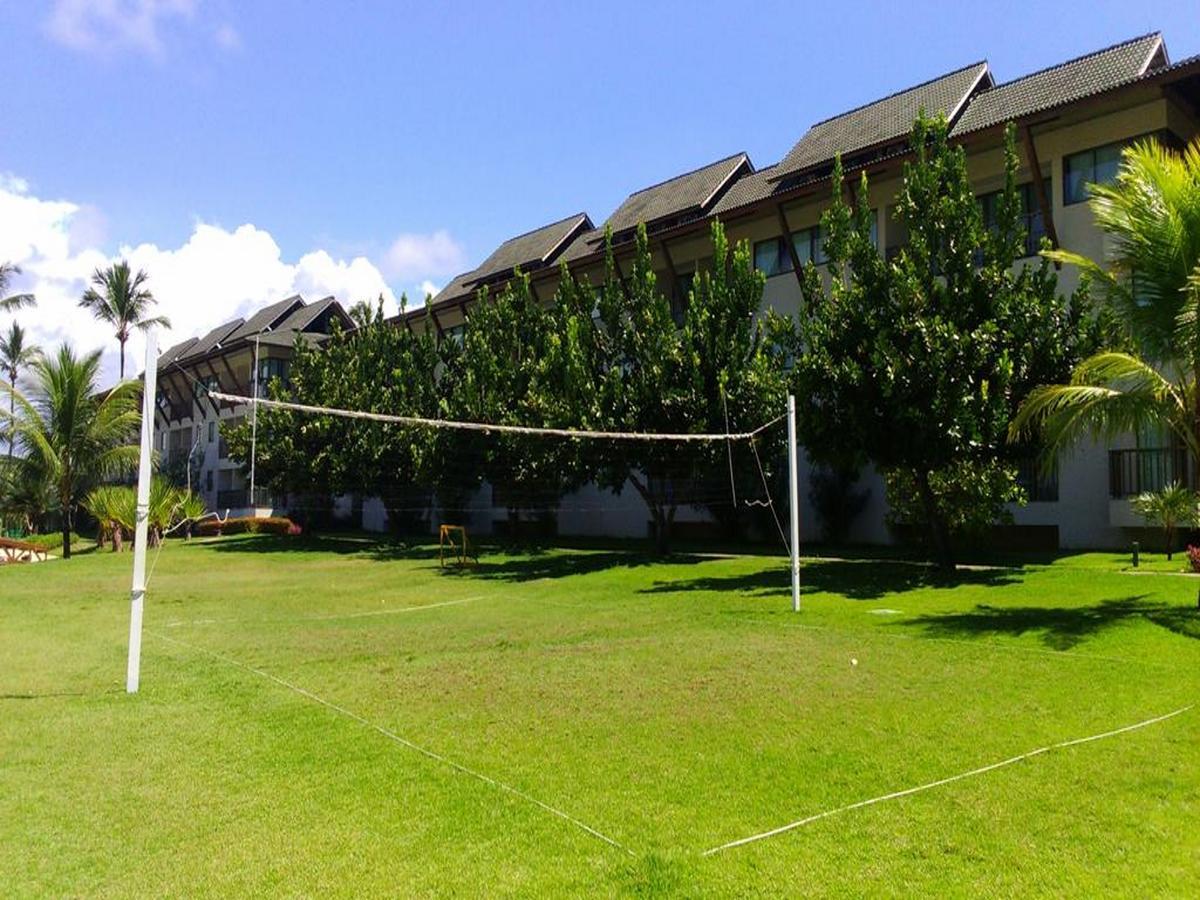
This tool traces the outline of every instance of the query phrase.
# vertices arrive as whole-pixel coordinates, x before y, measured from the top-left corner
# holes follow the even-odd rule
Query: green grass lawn
[[[1056,743],[1110,731],[1187,707],[1200,695],[1200,580],[1163,573],[1127,574],[1128,557],[1093,553],[1034,566],[966,572],[948,581],[905,561],[811,561],[804,566],[804,610],[793,615],[784,561],[765,557],[647,559],[633,552],[585,549],[485,555],[476,570],[439,570],[435,552],[350,539],[297,542],[255,537],[169,545],[156,563],[147,603],[141,694],[123,693],[131,555],[101,553],[0,571],[0,878],[4,895],[693,895],[1200,895],[1200,707],[1138,730],[1061,748],[919,793],[829,816],[774,837],[706,856],[703,851],[836,808],[955,775]]]

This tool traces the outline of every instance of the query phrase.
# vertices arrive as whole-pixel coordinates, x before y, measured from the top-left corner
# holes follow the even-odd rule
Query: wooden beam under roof
[[[803,280],[800,261],[792,237],[792,233],[782,203],[777,203],[776,207],[782,238],[785,242],[792,265],[792,270],[798,285],[802,286]]]
[[[1027,164],[1030,170],[1035,197],[1042,217],[1044,227],[1054,249],[1058,249],[1060,245],[1054,221],[1052,208],[1045,189],[1045,185],[1032,134],[1029,124],[1025,124],[1021,130]],[[1061,268],[1061,263],[1055,261],[1055,269]]]
[[[676,300],[681,302],[687,298],[677,297],[679,276],[665,240],[661,240],[659,243],[661,251],[666,262],[671,279],[671,296]]]
[[[436,332],[439,339],[440,340],[444,338],[444,330],[438,318],[435,310],[432,305],[427,306],[427,315],[432,321],[435,326]]]
[[[612,254],[613,266],[618,278],[618,282],[626,299],[630,299],[630,291],[620,264],[620,261],[615,250]]]
[[[243,394],[247,393],[248,385],[244,388],[238,383],[236,376],[231,367],[225,354],[221,354],[219,357],[230,377],[231,387],[234,393],[239,393]]]

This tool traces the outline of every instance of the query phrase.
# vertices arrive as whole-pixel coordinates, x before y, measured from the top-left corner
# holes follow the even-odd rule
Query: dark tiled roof
[[[180,355],[179,360],[188,360],[202,356],[215,349],[246,321],[240,317],[236,319],[218,326],[197,340],[195,344],[184,354]]]
[[[604,229],[593,229],[579,235],[564,251],[560,258],[562,262],[572,263],[576,260],[600,251],[603,245]]]
[[[591,229],[592,224],[587,214],[582,212],[512,238],[503,243],[471,273],[471,282],[479,282],[491,276],[510,272],[517,266],[527,269],[543,266],[551,262],[568,242],[581,231]]]
[[[642,223],[649,225],[662,220],[693,214],[699,216],[707,213],[732,182],[745,172],[752,172],[753,168],[746,153],[739,153],[631,194],[609,218],[605,224],[616,234],[627,231]]]
[[[331,305],[337,302],[330,296],[306,305],[303,305],[296,309],[285,319],[272,330],[279,333],[303,331],[322,313]]]
[[[177,345],[160,356],[159,368],[163,369],[175,362],[187,363],[201,358],[220,348],[227,348],[259,336],[260,343],[281,346],[292,346],[297,333],[310,334],[306,331],[319,316],[331,307],[335,307],[343,320],[348,321],[333,296],[308,304],[298,295],[259,310],[248,319],[238,318],[222,324],[198,339],[194,338]],[[318,334],[313,337],[324,338]]]
[[[953,130],[955,136],[989,127],[1067,103],[1080,100],[1140,77],[1154,61],[1165,63],[1165,51],[1159,56],[1162,45],[1161,35],[1156,33],[1142,36],[1028,75],[978,93],[971,100]]]
[[[191,348],[198,340],[196,337],[191,337],[172,346],[160,354],[158,364],[159,369],[165,368],[179,358]]]
[[[304,308],[304,300],[297,294],[268,306],[255,313],[227,338],[225,343],[245,338],[251,337],[256,334],[277,326],[279,322],[299,308]]]
[[[262,334],[258,341],[261,346],[293,347],[298,339],[310,345],[320,344],[329,337],[325,334],[290,330],[277,330]]]
[[[429,305],[434,305],[473,293],[470,287],[471,282],[476,276],[476,269],[456,276],[434,296]],[[422,306],[415,306],[410,308],[410,313],[423,308]]]
[[[922,109],[929,115],[944,113],[952,122],[968,98],[980,85],[990,85],[991,77],[986,62],[981,61],[813,125],[778,165],[774,176],[777,180],[813,166],[831,161],[836,154],[847,155],[879,145],[903,139],[909,133],[918,114]]]
[[[777,190],[779,184],[775,180],[778,166],[771,166],[738,180],[720,200],[713,209],[713,214],[719,217],[731,211],[765,199]]]

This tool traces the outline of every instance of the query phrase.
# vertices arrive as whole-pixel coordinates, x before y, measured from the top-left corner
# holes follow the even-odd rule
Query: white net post
[[[795,397],[789,393],[787,407],[787,428],[789,483],[790,544],[791,585],[792,589],[792,607],[797,613],[800,609],[800,537],[798,457]]]
[[[145,590],[146,552],[148,533],[148,520],[151,479],[151,450],[153,442],[156,394],[157,346],[156,330],[152,328],[147,333],[146,356],[144,376],[140,449],[136,502],[136,519],[131,596],[131,611],[126,689],[128,693],[135,693],[139,690],[142,625]]]

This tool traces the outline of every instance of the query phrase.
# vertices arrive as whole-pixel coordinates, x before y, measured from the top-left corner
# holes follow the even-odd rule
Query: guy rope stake
[[[789,486],[790,534],[790,553],[792,600],[793,611],[799,612],[800,606],[800,537],[799,514],[799,483],[795,395],[788,395],[787,422]]]
[[[157,331],[152,328],[147,333],[146,355],[144,374],[140,451],[136,501],[136,516],[131,597],[131,611],[126,689],[128,693],[137,693],[139,686],[142,625],[146,580],[146,551],[148,535],[148,520],[151,478],[151,451],[153,440],[156,392],[157,352]]]

